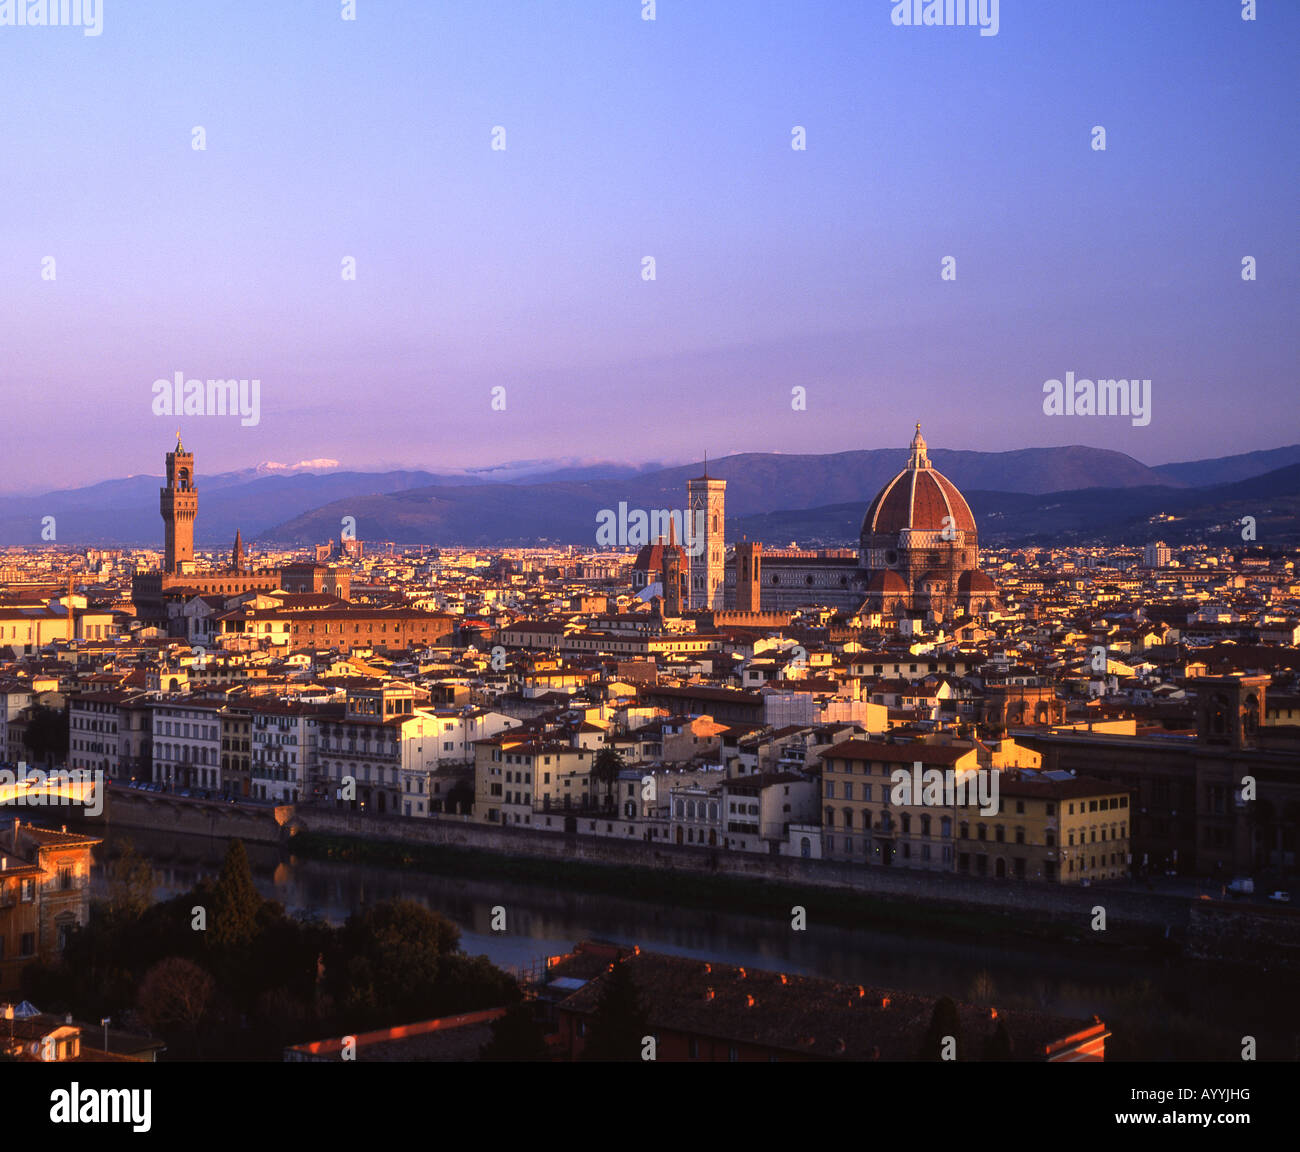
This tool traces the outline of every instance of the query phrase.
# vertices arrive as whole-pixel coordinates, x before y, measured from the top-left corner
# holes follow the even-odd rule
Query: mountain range
[[[688,478],[701,475],[702,463],[671,467],[575,462],[529,474],[526,464],[455,474],[411,470],[370,473],[333,470],[331,461],[307,461],[295,466],[266,466],[196,478],[200,498],[195,543],[202,548],[226,547],[240,528],[246,541],[303,544],[337,538],[344,517],[354,517],[359,538],[440,545],[594,544],[597,515],[604,508],[683,508]],[[1227,457],[1149,467],[1121,452],[1080,446],[1025,449],[1000,453],[931,449],[931,463],[963,490],[986,543],[1065,543],[1097,538],[1121,542],[1191,539],[1242,515],[1255,515],[1260,544],[1296,530],[1300,484],[1300,445]],[[708,462],[708,474],[727,480],[727,534],[779,544],[829,545],[855,543],[863,512],[878,490],[906,464],[906,451],[879,449],[820,455],[745,453]],[[162,477],[134,476],[80,488],[0,499],[0,544],[40,544],[45,517],[55,517],[56,544],[161,546],[162,527],[157,496]],[[502,484],[499,475],[521,477]]]

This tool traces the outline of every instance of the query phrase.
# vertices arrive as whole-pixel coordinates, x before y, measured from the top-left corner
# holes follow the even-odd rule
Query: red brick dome
[[[911,454],[907,467],[884,487],[869,506],[862,525],[864,539],[876,534],[896,534],[907,529],[924,532],[942,532],[946,527],[972,534],[976,531],[973,516],[966,502],[954,484],[930,465],[926,451],[926,444],[918,426],[911,445]]]

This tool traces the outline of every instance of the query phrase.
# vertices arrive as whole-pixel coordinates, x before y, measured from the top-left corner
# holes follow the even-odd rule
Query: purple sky
[[[1151,465],[1297,442],[1297,132],[1294,84],[1300,5],[1262,2],[1252,24],[1227,0],[1098,0],[1083,5],[1001,0],[999,30],[893,27],[890,1],[661,0],[655,22],[642,21],[640,0],[474,0],[474,4],[367,3],[346,23],[333,3],[105,1],[101,36],[70,28],[0,28],[0,65],[9,95],[0,131],[6,195],[0,217],[0,377],[16,453],[0,490],[64,487],[158,469],[176,426],[202,447],[204,472],[325,457],[353,469],[460,469],[522,459],[684,460],[742,452],[904,447],[918,418],[932,447],[996,450],[1078,443],[1120,449]],[[1067,374],[1151,379],[1152,421],[1043,415],[1042,383]],[[260,419],[153,416],[152,384],[175,374],[260,379]],[[807,387],[806,411],[791,410],[791,387]],[[1242,257],[1256,257],[1258,280],[1242,282]],[[942,257],[956,257],[957,280],[940,279]],[[791,149],[793,126],[807,129],[807,150]],[[357,280],[341,279],[343,257],[356,257]],[[206,129],[206,152],[190,147],[193,126]],[[1106,151],[1092,149],[1093,125],[1107,129]],[[506,411],[491,410],[495,386],[506,388]],[[491,149],[495,125],[506,128],[506,150]]]

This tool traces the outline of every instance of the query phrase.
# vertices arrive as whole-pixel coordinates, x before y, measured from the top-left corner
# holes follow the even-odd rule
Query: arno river
[[[1074,1017],[1140,1008],[1146,1018],[1179,1015],[1244,1034],[1273,1036],[1272,1053],[1297,1044],[1297,977],[1274,971],[1231,980],[1210,968],[1138,953],[1100,956],[1094,948],[1000,943],[995,936],[968,939],[940,938],[914,930],[831,927],[810,923],[805,931],[793,931],[788,922],[716,910],[656,906],[651,892],[618,897],[463,875],[435,875],[380,866],[293,857],[278,847],[246,844],[258,891],[294,912],[306,912],[337,923],[366,902],[398,898],[417,901],[460,925],[464,951],[488,956],[496,965],[517,970],[571,949],[577,940],[600,938],[656,950],[794,974],[816,975],[877,987],[1041,1009]],[[154,864],[157,900],[180,893],[219,870],[226,842],[163,832],[119,828],[106,832],[109,853],[126,837]],[[492,908],[506,909],[507,932],[491,931]],[[92,878],[92,893],[101,899],[106,890],[102,862]]]

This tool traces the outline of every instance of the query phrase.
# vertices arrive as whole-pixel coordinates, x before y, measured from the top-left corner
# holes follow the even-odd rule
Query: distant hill
[[[476,545],[552,542],[594,544],[598,512],[625,502],[631,508],[683,508],[688,480],[702,474],[703,463],[595,482],[556,484],[543,477],[536,483],[466,489],[436,484],[370,499],[341,499],[264,531],[260,538],[281,542],[320,541],[337,532],[342,516],[355,516],[359,536],[385,540]],[[792,510],[817,507],[830,502],[856,503],[861,510],[906,463],[907,452],[891,449],[819,455],[741,454],[708,462],[709,475],[727,480],[726,504],[729,518],[772,511],[775,506]],[[991,453],[932,450],[931,462],[961,487],[1002,484],[1014,492],[1044,492],[1062,483],[1174,485],[1130,457],[1110,450],[1070,447]]]
[[[238,527],[246,540],[307,543],[336,538],[343,516],[355,516],[360,537],[411,543],[500,545],[542,542],[593,543],[597,512],[625,500],[631,508],[682,508],[687,479],[701,474],[701,463],[667,468],[603,463],[550,466],[542,462],[451,474],[415,470],[375,473],[256,468],[197,478],[200,500],[195,541],[203,548],[227,547]],[[930,459],[978,505],[976,494],[997,494],[988,505],[988,524],[977,505],[982,531],[993,531],[998,517],[1014,515],[1039,525],[1031,502],[1003,505],[1003,498],[1064,493],[1079,506],[1080,527],[1115,503],[1115,491],[1128,493],[1123,508],[1185,489],[1194,470],[1208,463],[1218,471],[1258,475],[1277,454],[1300,453],[1300,447],[1153,469],[1119,451],[1072,446],[988,453],[933,448]],[[709,462],[709,473],[727,480],[728,524],[756,516],[776,516],[757,537],[771,540],[827,538],[861,516],[872,497],[907,462],[905,449],[878,449],[822,455],[741,454]],[[55,516],[58,544],[161,545],[162,526],[158,508],[159,477],[135,476],[75,489],[0,500],[0,544],[39,544],[43,516]],[[1040,527],[1053,531],[1049,516]],[[803,518],[779,519],[797,511]],[[856,523],[845,538],[856,538]]]
[[[1153,470],[1163,476],[1191,486],[1202,487],[1244,480],[1300,462],[1300,444],[1292,446],[1226,457],[1156,466]]]

